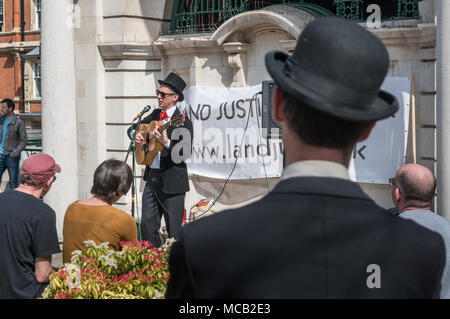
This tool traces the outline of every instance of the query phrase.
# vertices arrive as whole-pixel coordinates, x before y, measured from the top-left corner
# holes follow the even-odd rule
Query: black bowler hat
[[[158,80],[159,84],[161,85],[165,85],[171,88],[175,93],[179,95],[179,97],[178,101],[180,101],[180,102],[184,100],[184,96],[182,92],[186,86],[185,82],[181,77],[174,73],[170,73],[166,78],[165,80]]]
[[[366,121],[374,121],[388,117],[395,113],[399,107],[396,98],[392,95],[380,89],[389,68],[389,55],[384,45],[376,36],[357,24],[346,19],[334,17],[328,17],[315,20],[308,24],[301,35],[292,56],[280,51],[272,51],[266,54],[265,63],[269,73],[284,92],[308,106],[339,118],[357,122]]]

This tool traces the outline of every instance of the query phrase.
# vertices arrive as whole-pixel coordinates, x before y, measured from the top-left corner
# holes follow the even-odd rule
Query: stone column
[[[450,1],[437,1],[437,46],[436,50],[437,62],[436,72],[437,72],[436,80],[437,84],[437,143],[437,179],[438,185],[437,189],[438,195],[437,208],[437,212],[446,218],[450,218],[450,198],[448,195],[450,189],[450,99],[450,21],[448,17],[450,14]]]
[[[77,104],[78,150],[78,186],[80,199],[86,199],[91,197],[90,190],[91,189],[94,172],[98,165],[106,159],[106,117],[107,111],[105,107],[105,83],[103,62],[97,47],[97,42],[102,34],[103,8],[103,1],[99,0],[78,0],[77,4],[79,8],[77,11],[80,15],[76,24],[75,33],[75,59],[77,96],[76,97]]]
[[[42,9],[41,52],[42,86],[42,130],[43,152],[52,155],[60,166],[62,170],[49,193],[45,197],[45,202],[55,210],[57,222],[58,236],[62,240],[62,227],[65,211],[69,204],[78,199],[77,152],[77,126],[75,72],[73,12],[73,0],[42,0]]]
[[[21,77],[21,63],[25,63],[21,61],[21,54],[23,53],[23,49],[18,49],[14,51],[13,50],[12,54],[14,57],[14,91],[16,95],[14,96],[14,100],[15,102],[19,102],[15,110],[18,112],[23,111],[20,106],[20,102],[21,98],[19,88],[22,88]]]

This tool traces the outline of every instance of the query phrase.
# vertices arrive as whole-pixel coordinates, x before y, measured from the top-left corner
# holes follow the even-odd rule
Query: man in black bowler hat
[[[189,186],[187,168],[184,160],[190,157],[190,151],[193,135],[193,126],[189,118],[185,117],[184,124],[180,127],[169,126],[166,131],[161,132],[156,129],[151,132],[155,139],[163,144],[164,148],[156,157],[150,166],[146,166],[143,178],[146,182],[142,200],[142,217],[141,222],[142,240],[148,240],[155,248],[162,245],[159,233],[162,215],[164,217],[169,237],[177,238],[181,231],[184,208],[185,193],[189,190]],[[167,122],[181,114],[176,106],[177,102],[184,100],[183,90],[187,86],[183,79],[175,73],[171,73],[163,80],[158,80],[160,86],[156,93],[160,108],[154,110],[150,115],[143,119],[141,123],[148,123],[155,121]],[[138,131],[134,142],[142,144],[147,142]],[[174,149],[179,142],[185,146]],[[130,137],[131,127],[127,132]],[[176,138],[172,139],[173,132]]]
[[[438,234],[389,213],[374,203],[356,183],[350,181],[347,170],[355,143],[366,139],[377,121],[389,117],[398,110],[398,104],[394,96],[379,89],[389,68],[389,57],[386,48],[378,38],[357,24],[345,19],[328,17],[315,20],[305,28],[292,55],[277,51],[269,52],[265,58],[266,67],[278,86],[274,94],[274,118],[283,124],[282,136],[285,149],[286,166],[279,183],[267,196],[247,206],[222,212],[186,225],[183,229],[181,238],[172,247],[170,259],[170,278],[166,297],[173,298],[438,298],[445,255],[443,240]]]

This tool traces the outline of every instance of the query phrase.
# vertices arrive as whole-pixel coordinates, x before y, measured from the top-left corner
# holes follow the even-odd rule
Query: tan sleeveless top
[[[135,221],[129,214],[110,205],[104,206],[90,206],[81,204],[74,202],[68,208],[64,217],[63,234],[63,262],[66,263],[70,262],[72,250],[79,250],[83,251],[87,248],[83,242],[87,240],[93,240],[97,245],[103,242],[109,242],[109,247],[115,250],[120,250],[120,241],[137,241],[137,229]]]

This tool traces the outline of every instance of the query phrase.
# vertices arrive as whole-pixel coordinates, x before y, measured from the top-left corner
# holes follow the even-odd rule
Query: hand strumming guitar
[[[161,133],[155,126],[155,129],[151,131],[151,134],[156,140],[164,145],[166,145],[169,141],[166,130]]]
[[[140,144],[146,144],[146,142],[144,138],[140,132],[136,132],[135,141],[135,143]]]
[[[150,132],[151,136],[155,138],[156,140],[166,146],[169,140],[166,131],[163,131],[162,133],[158,130],[159,126],[158,125],[151,131]],[[135,143],[142,144],[147,144],[145,139],[140,132],[136,132]]]

